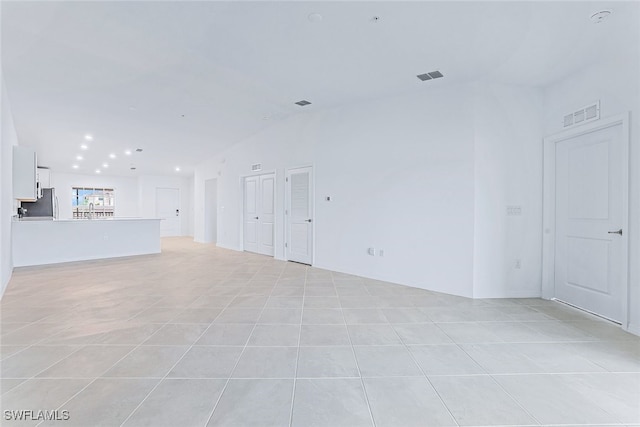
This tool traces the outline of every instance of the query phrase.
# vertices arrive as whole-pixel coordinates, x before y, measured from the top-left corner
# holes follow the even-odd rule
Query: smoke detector
[[[314,23],[321,22],[323,18],[321,14],[317,13],[312,13],[307,16],[309,21]]]
[[[602,22],[608,18],[612,13],[612,10],[604,10],[591,14],[590,18],[593,23],[598,24]]]

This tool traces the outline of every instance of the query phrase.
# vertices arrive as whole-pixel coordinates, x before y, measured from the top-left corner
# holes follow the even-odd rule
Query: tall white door
[[[244,222],[243,226],[244,246],[244,250],[270,256],[274,256],[274,232],[275,206],[274,202],[275,190],[275,174],[267,174],[265,175],[246,177],[244,180]]]
[[[623,153],[622,125],[616,125],[562,141],[556,144],[556,230],[555,253],[555,297],[561,300],[616,321],[622,321],[624,295],[626,291],[625,270],[627,253],[626,246],[626,230],[622,230],[623,224],[623,180],[627,179],[623,174],[625,160]]]
[[[287,259],[289,260],[311,265],[313,256],[313,176],[311,166],[302,168],[291,169],[287,172],[286,183],[287,195],[286,222],[287,236],[286,249]]]
[[[160,224],[160,232],[162,237],[175,236],[181,235],[180,228],[180,190],[176,188],[156,188],[156,216],[161,219]]]

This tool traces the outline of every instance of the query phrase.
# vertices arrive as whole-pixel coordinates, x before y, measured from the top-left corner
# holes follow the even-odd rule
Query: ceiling
[[[545,86],[603,57],[620,53],[639,20],[637,2],[270,2],[115,2],[2,2],[2,61],[3,73],[20,142],[37,148],[40,165],[64,172],[95,173],[97,167],[110,174],[175,174],[175,166],[188,176],[198,163],[250,135],[293,115],[390,96],[427,91],[436,86],[456,85],[480,79],[518,85]],[[605,8],[615,10],[608,21],[596,25],[589,21],[591,13]],[[446,77],[422,83],[415,75],[436,70],[442,71]],[[305,98],[313,104],[302,108],[293,103]],[[141,148],[143,152],[125,156],[123,150]],[[313,12],[322,15],[322,21],[314,22],[308,18]],[[84,141],[85,134],[91,134],[94,141]],[[85,142],[89,149],[83,152],[79,146]]]

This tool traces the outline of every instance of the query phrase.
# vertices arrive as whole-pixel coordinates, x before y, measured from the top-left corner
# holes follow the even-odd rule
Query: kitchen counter
[[[12,225],[12,236],[13,262],[15,267],[58,263],[148,254],[160,253],[160,219],[150,218],[123,218],[85,219],[55,219],[44,217],[14,218]]]
[[[39,221],[71,222],[96,221],[141,221],[156,220],[152,218],[130,217],[109,217],[86,219],[88,218],[66,219],[59,219],[51,217],[21,217],[23,218],[14,217],[13,220],[15,222],[21,222],[28,221],[26,222]]]

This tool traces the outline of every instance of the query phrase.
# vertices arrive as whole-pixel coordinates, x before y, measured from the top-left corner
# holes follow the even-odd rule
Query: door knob
[[[308,219],[304,221],[311,223],[312,221],[312,219]]]
[[[257,220],[260,218],[256,216],[256,217],[253,218]]]
[[[608,234],[619,234],[621,236],[623,235],[623,231],[624,230],[620,229],[616,231],[609,231]]]

